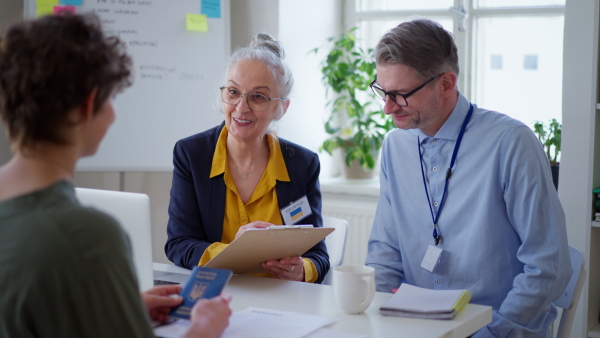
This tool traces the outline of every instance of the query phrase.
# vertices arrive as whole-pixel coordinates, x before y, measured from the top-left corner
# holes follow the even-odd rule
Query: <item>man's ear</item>
[[[441,77],[440,81],[442,85],[443,90],[442,88],[444,94],[454,94],[456,86],[457,78],[456,74],[455,74],[451,72],[445,72]]]
[[[95,102],[98,92],[98,88],[96,87],[85,97],[83,101],[80,105],[78,110],[78,114],[79,122],[84,122],[90,120],[94,116],[95,108]]]

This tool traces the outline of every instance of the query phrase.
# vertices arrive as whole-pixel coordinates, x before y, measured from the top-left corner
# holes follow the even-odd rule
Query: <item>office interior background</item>
[[[323,125],[327,115],[325,88],[321,83],[320,63],[325,55],[323,51],[317,54],[309,53],[312,48],[325,46],[327,37],[336,36],[352,27],[358,27],[358,36],[364,48],[372,48],[384,32],[401,22],[416,17],[426,17],[438,21],[455,35],[461,64],[460,89],[473,102],[482,107],[499,111],[518,119],[530,126],[537,120],[546,122],[554,117],[563,123],[563,139],[560,172],[559,195],[567,216],[569,244],[583,251],[590,277],[584,287],[573,332],[573,337],[600,336],[600,329],[595,333],[600,307],[599,268],[594,267],[600,260],[600,231],[592,221],[593,188],[600,185],[600,119],[596,119],[598,96],[598,72],[599,0],[435,0],[419,1],[397,0],[230,0],[231,50],[248,44],[254,34],[264,31],[281,40],[296,80],[288,112],[275,127],[278,135],[316,151],[326,136]],[[151,198],[154,262],[169,263],[162,248],[166,240],[167,212],[172,175],[170,171],[140,171],[133,172],[100,172],[80,171],[76,172],[76,185],[84,187],[147,193]],[[342,197],[344,203],[357,205],[367,213],[374,213],[378,187],[377,179],[360,183],[341,180],[339,162],[325,153],[321,153],[324,214],[328,212],[328,199]],[[24,0],[0,0],[0,31],[11,21],[23,18]],[[10,160],[10,150],[4,134],[0,129],[0,165]],[[366,237],[361,235],[348,242],[350,249],[366,254]]]

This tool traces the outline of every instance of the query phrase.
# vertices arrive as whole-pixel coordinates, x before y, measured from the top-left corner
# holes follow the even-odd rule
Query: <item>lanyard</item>
[[[467,115],[465,118],[459,133],[453,152],[450,165],[448,169],[447,168],[445,183],[443,192],[439,207],[435,216],[434,215],[428,191],[423,165],[423,158],[421,150],[420,142],[420,138],[418,135],[418,149],[420,157],[420,162],[423,181],[424,186],[430,210],[432,217],[434,229],[433,230],[433,237],[435,241],[435,245],[439,244],[441,236],[438,232],[437,225],[439,218],[445,199],[447,191],[448,183],[452,175],[452,169],[467,125],[471,117],[473,110],[473,105],[471,104]]]

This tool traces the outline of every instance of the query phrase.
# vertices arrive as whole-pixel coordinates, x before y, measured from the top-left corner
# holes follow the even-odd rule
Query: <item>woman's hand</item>
[[[260,221],[256,221],[256,222],[249,223],[240,227],[237,232],[235,237],[237,238],[238,237],[243,233],[249,229],[261,228],[265,228],[271,226],[275,225],[274,224]]]
[[[182,287],[178,285],[166,285],[154,287],[140,294],[147,309],[151,319],[155,321],[162,322],[168,321],[167,315],[172,308],[182,303],[182,298],[178,296],[182,289]],[[177,298],[172,296],[177,295]]]
[[[305,279],[303,259],[299,256],[293,257],[288,257],[277,260],[269,260],[262,263],[262,268],[266,270],[273,275],[279,279],[282,279],[298,281],[304,281]]]
[[[183,338],[194,337],[205,337],[210,338],[215,337],[220,337],[222,333],[228,325],[230,316],[232,312],[229,306],[232,297],[226,294],[220,294],[222,295],[209,299],[199,299],[192,309],[190,319],[190,326]]]

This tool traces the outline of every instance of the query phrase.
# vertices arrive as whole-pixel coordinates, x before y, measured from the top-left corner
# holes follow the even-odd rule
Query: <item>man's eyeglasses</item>
[[[411,91],[405,94],[403,94],[396,92],[390,92],[386,91],[380,87],[376,83],[377,79],[373,80],[370,85],[371,89],[378,98],[384,101],[386,96],[389,96],[392,100],[394,102],[401,107],[405,107],[408,106],[407,98],[414,94],[421,89],[431,82],[443,75],[445,73],[441,73],[431,78],[421,85],[417,87]]]
[[[244,93],[233,87],[228,87],[224,86],[220,87],[221,95],[223,102],[229,105],[237,105],[245,94],[247,102],[249,107],[253,110],[257,111],[264,110],[267,106],[270,101],[275,100],[280,100],[283,98],[271,98],[263,94],[257,93]]]

